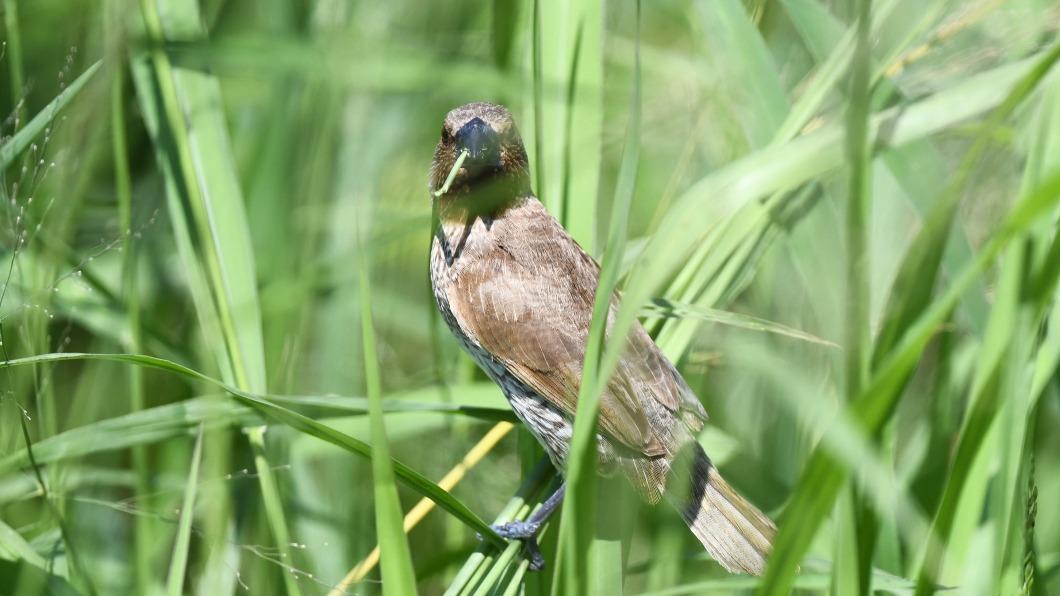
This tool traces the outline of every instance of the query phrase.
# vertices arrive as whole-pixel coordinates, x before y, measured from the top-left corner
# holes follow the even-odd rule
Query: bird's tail
[[[684,450],[692,456],[686,483],[671,483],[665,497],[681,514],[688,526],[712,557],[728,571],[759,575],[764,571],[766,558],[771,550],[776,528],[772,521],[733,489],[719,474],[698,444],[692,443],[692,448]],[[670,471],[677,472],[681,467],[673,466]]]

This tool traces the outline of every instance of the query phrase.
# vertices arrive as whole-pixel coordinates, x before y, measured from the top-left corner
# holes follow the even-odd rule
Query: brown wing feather
[[[449,293],[450,307],[466,333],[540,395],[573,417],[600,268],[533,198],[484,229],[476,230],[490,237],[476,257],[465,264]],[[691,420],[706,420],[703,408],[677,372],[638,323],[627,339],[626,349],[600,403],[600,428],[606,435],[629,448],[647,455],[661,455],[665,450],[651,430],[642,400],[654,399],[672,411],[692,412]],[[618,304],[618,297],[613,295],[608,325],[610,330]]]

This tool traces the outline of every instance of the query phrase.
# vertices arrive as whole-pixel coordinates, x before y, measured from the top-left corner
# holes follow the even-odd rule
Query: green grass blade
[[[858,0],[856,4],[856,42],[852,65],[851,89],[847,113],[846,151],[849,170],[849,197],[846,207],[846,292],[844,333],[845,341],[845,398],[851,404],[861,393],[869,375],[870,327],[870,284],[872,263],[868,254],[871,205],[871,188],[872,154],[869,137],[871,46],[871,0]],[[832,584],[837,592],[867,595],[871,592],[871,563],[878,531],[878,523],[861,493],[855,489],[849,496],[849,509],[840,508],[839,527],[840,538]],[[848,544],[842,545],[843,539],[849,539]]]
[[[871,150],[869,144],[869,100],[870,24],[871,0],[858,0],[857,5],[857,37],[852,66],[851,98],[847,113],[846,148],[848,165],[850,172],[848,187],[849,197],[846,208],[847,272],[845,343],[845,382],[848,400],[853,399],[860,392],[868,374],[867,355],[870,340],[868,307],[869,295],[870,264],[867,253],[869,224],[868,217],[871,210]]]
[[[103,452],[153,443],[180,436],[185,436],[201,423],[223,424],[242,419],[252,423],[255,418],[251,410],[229,402],[220,402],[212,398],[197,398],[173,404],[155,407],[70,429],[37,442],[33,448],[36,461],[41,465]],[[0,472],[9,472],[29,464],[28,453],[24,449],[11,452],[0,458]]]
[[[751,20],[742,2],[738,0],[720,0],[693,5],[700,16],[700,22],[704,30],[703,38],[710,51],[723,61],[722,71],[727,81],[722,91],[730,95],[750,147],[764,147],[775,134],[789,108],[788,100],[780,81],[774,60],[760,33]]]
[[[609,225],[609,232],[601,267],[585,354],[566,474],[567,489],[560,520],[558,556],[553,583],[553,594],[572,594],[595,592],[595,577],[587,571],[595,564],[594,556],[604,554],[591,552],[596,517],[597,461],[596,430],[600,395],[614,369],[601,366],[605,335],[609,335],[611,343],[625,343],[605,331],[609,316],[611,297],[617,283],[625,244],[629,213],[634,194],[639,155],[640,121],[639,41],[637,61],[630,98],[630,117]],[[638,3],[638,24],[640,15]]]
[[[841,36],[841,25],[825,7],[813,0],[788,0],[784,5],[813,54],[820,58],[826,56],[827,63],[840,68],[838,62],[849,65],[856,34],[853,28]],[[945,191],[941,186],[936,186],[932,177],[920,176],[916,173],[922,169],[941,169],[945,166],[942,158],[928,140],[892,149],[882,155],[883,162],[907,192],[916,206],[926,219],[937,197]],[[944,258],[948,273],[954,273],[971,260],[971,251],[966,238],[961,237],[950,242]],[[984,292],[970,292],[962,304],[971,315],[970,322],[979,331],[980,321],[985,320],[985,303],[980,296]],[[899,0],[888,1],[880,4],[874,15],[875,29],[879,29],[899,4]],[[942,9],[944,1],[936,0],[925,11],[918,24],[925,26],[931,22],[933,15]],[[878,95],[884,88],[896,93],[891,81],[879,79],[882,73],[877,69],[871,79]],[[821,78],[816,79],[800,103],[823,91],[825,73],[821,73]],[[905,40],[891,49],[892,55],[901,52],[914,37],[919,28],[910,28]],[[828,71],[829,78],[837,78],[841,72]],[[886,57],[882,63],[889,64],[891,59]],[[804,108],[809,111],[812,106],[808,105]]]
[[[184,593],[185,576],[191,539],[191,535],[199,477],[199,470],[203,448],[204,427],[200,425],[196,438],[186,482],[176,537],[166,583],[166,589],[168,596],[179,596]]]
[[[948,545],[960,508],[957,501],[966,499],[972,494],[981,496],[981,490],[969,490],[965,495],[966,479],[973,474],[984,476],[988,474],[983,465],[977,465],[976,458],[980,448],[985,447],[988,430],[1000,409],[1003,396],[1002,365],[1009,353],[1021,354],[1009,344],[1020,325],[1019,294],[1021,290],[1021,266],[1024,247],[1015,245],[1006,256],[996,302],[991,310],[991,316],[977,366],[971,401],[971,409],[966,418],[932,529],[941,544],[928,546],[918,582],[917,594],[930,594],[934,592],[933,580],[938,577],[944,558],[943,545]],[[964,525],[969,529],[979,521],[968,519]]]
[[[1023,451],[1029,415],[1036,400],[1031,373],[1025,365],[1032,360],[1032,345],[1045,313],[1043,303],[1033,299],[1035,281],[1025,265],[1036,261],[1030,243],[1012,247],[1006,257],[972,386],[971,408],[962,431],[945,489],[937,510],[934,528],[939,538],[954,550],[963,550],[959,536],[971,534],[979,519],[962,520],[957,514],[961,502],[969,499],[968,479],[977,473],[972,467],[991,465],[977,456],[991,445],[1001,453],[1000,486],[993,490],[994,519],[1007,520],[1022,510],[1022,503],[1017,505],[1017,495],[1025,481],[1021,476],[1024,459]],[[1055,117],[1059,87],[1053,82],[1044,95],[1037,135],[1024,173],[1023,186],[1026,191],[1048,182],[1050,172],[1060,176],[1060,154],[1051,149],[1050,123]],[[940,576],[945,558],[955,558],[955,553],[936,549],[927,552],[920,576],[919,594],[931,594],[931,580]],[[999,523],[995,530],[994,572],[988,575],[987,582],[996,582],[1002,575],[1006,548],[1014,530],[1009,523]],[[1035,244],[1041,249],[1049,244],[1052,230],[1039,228]],[[988,431],[998,416],[1007,421],[1001,428],[1001,436],[991,440]],[[1049,286],[1037,290],[1052,296],[1056,281],[1054,277]],[[985,588],[990,591],[1015,589],[990,583]],[[1022,572],[1023,556],[1015,557],[1014,565]]]
[[[569,65],[566,117],[565,163],[562,211],[558,215],[571,235],[594,255],[599,247],[598,233],[599,189],[604,124],[603,105],[604,69],[604,2],[600,0],[580,0],[566,3],[570,15],[567,25],[574,28],[568,42]]]
[[[829,126],[779,146],[766,148],[725,166],[692,185],[676,202],[642,252],[624,292],[624,299],[613,329],[615,335],[627,333],[636,313],[703,236],[707,232],[725,224],[744,206],[759,198],[800,185],[841,165],[843,161],[841,128]],[[1033,62],[1023,61],[977,75],[913,105],[876,114],[870,121],[870,136],[876,139],[877,150],[915,140],[956,125],[966,119],[995,107],[1005,99],[1008,90],[1032,68]],[[604,359],[610,367],[617,358],[617,350],[609,350]],[[888,131],[885,139],[877,133],[882,130]],[[705,218],[709,222],[705,229],[701,224]]]
[[[181,175],[188,213],[182,203],[178,211],[188,222],[198,242],[199,258],[207,272],[214,306],[221,324],[234,379],[237,384],[251,391],[260,392],[265,389],[265,373],[254,263],[244,208],[226,130],[219,87],[216,78],[201,71],[172,66],[165,54],[154,52],[156,82],[161,103],[152,110],[165,118],[174,144],[164,148],[176,152],[168,159],[178,167],[174,173]],[[170,35],[191,39],[203,37],[197,6],[193,3],[168,1],[164,12],[159,12],[151,1],[142,2],[149,37],[156,45],[165,42],[163,29]]]
[[[19,533],[1,520],[0,521],[0,554],[4,558],[12,560],[21,560],[41,569],[46,569],[48,564]]]
[[[362,258],[360,272],[360,293],[362,337],[365,368],[365,382],[369,405],[369,414],[372,432],[372,463],[375,504],[376,533],[380,551],[380,562],[384,594],[404,595],[416,593],[415,576],[406,535],[403,529],[403,516],[391,465],[389,445],[381,402],[381,382],[372,317],[368,261]]]
[[[37,462],[43,464],[82,457],[93,454],[162,442],[175,437],[185,436],[202,422],[211,427],[230,426],[258,426],[264,420],[251,408],[227,401],[218,401],[215,396],[205,396],[137,411],[73,428],[34,443],[34,455]],[[402,393],[382,401],[385,413],[431,413],[460,415],[484,421],[515,420],[508,406],[487,406],[480,400],[468,399],[470,393],[477,391],[492,394],[493,384],[454,387],[465,399],[447,403],[435,403],[413,400],[424,396],[422,391]],[[363,398],[334,396],[318,397],[267,395],[262,399],[308,413],[312,418],[318,418],[319,414],[364,416],[368,413],[368,402]],[[19,449],[0,457],[0,473],[14,470],[29,464],[26,449]]]
[[[9,68],[11,100],[12,105],[16,106],[16,120],[21,119],[24,113],[24,108],[22,104],[24,97],[23,55],[18,13],[18,0],[4,0],[3,5],[4,20],[6,36],[4,45],[4,49],[10,53],[10,64]]]
[[[52,572],[54,570],[36,568],[28,565],[25,561],[17,562],[0,559],[0,583],[10,590],[14,596],[34,596],[45,593],[51,596],[82,596],[83,592],[79,590],[65,578]]]
[[[171,174],[180,176],[168,185],[180,193],[169,193],[170,213],[178,236],[182,236],[184,263],[195,285],[205,286],[192,291],[202,320],[210,321],[205,330],[220,336],[215,354],[224,378],[244,390],[263,394],[266,390],[264,342],[251,237],[225,117],[219,81],[211,72],[174,63],[161,49],[168,40],[201,40],[207,37],[198,4],[180,0],[142,0],[141,7],[154,69],[155,96],[142,93],[141,97],[156,104],[151,109],[163,119],[171,141],[158,148],[172,165]],[[207,521],[207,540],[218,547],[210,549],[214,567],[221,565],[218,555],[224,530],[223,508]],[[274,540],[281,552],[286,548],[287,524],[282,507],[273,507],[266,517]],[[266,503],[281,503],[276,486],[259,477],[259,485]],[[219,452],[222,457],[207,459],[212,465],[209,475],[222,475],[228,450]],[[298,594],[298,584],[288,581],[288,589]],[[206,273],[200,282],[200,271]]]
[[[265,437],[266,426],[256,426],[245,429],[254,457],[255,468],[262,491],[263,504],[269,525],[273,530],[277,548],[286,568],[288,565],[292,571],[282,573],[286,594],[301,594],[297,575],[292,557],[291,542],[283,515],[283,505],[279,498],[279,489],[270,463],[266,454]]]
[[[122,232],[122,295],[128,332],[127,350],[133,353],[144,353],[139,286],[137,280],[138,248],[133,241],[133,221],[132,188],[127,141],[125,97],[125,28],[122,21],[123,7],[114,0],[107,0],[104,12],[104,33],[116,63],[123,66],[111,72],[110,114],[111,120],[111,144],[119,217],[119,227]],[[144,594],[153,590],[152,556],[151,545],[155,544],[154,529],[150,521],[142,516],[134,520],[134,541],[136,590]],[[150,492],[151,471],[145,450],[135,445],[132,453],[133,467],[137,475],[136,498],[142,498]],[[139,367],[130,367],[128,372],[130,411],[135,412],[144,409],[144,387],[142,371]]]
[[[835,343],[803,331],[761,318],[725,310],[673,302],[662,298],[653,299],[640,313],[647,318],[658,317],[682,319],[694,319],[752,331],[769,333],[831,348],[840,348]]]
[[[893,409],[893,405],[924,349],[939,327],[948,317],[960,297],[1007,244],[1016,239],[1030,227],[1036,217],[1040,217],[1060,201],[1060,178],[1055,178],[1019,202],[990,242],[950,286],[943,296],[933,302],[915,321],[889,355],[874,371],[873,377],[853,405],[852,414],[869,434],[877,432]],[[831,456],[817,449],[806,466],[793,496],[780,521],[780,530],[760,591],[764,594],[782,594],[789,592],[796,567],[824,517],[828,514],[846,476],[845,469]]]
[[[719,70],[725,74],[726,83],[721,91],[726,108],[741,125],[747,145],[754,150],[769,144],[770,137],[776,141],[777,130],[789,109],[788,100],[768,47],[743,6],[738,2],[725,1],[694,5],[706,32],[705,41],[710,53],[719,57]],[[730,224],[707,234],[691,261],[679,271],[666,292],[678,301],[702,308],[716,307],[723,296],[734,294],[732,283],[745,260],[756,247],[764,231],[770,226],[769,209],[757,203],[749,203]],[[695,320],[668,320],[656,326],[657,343],[669,357],[679,361],[701,327]]]
[[[830,49],[823,40],[830,37],[831,16],[826,9],[814,0],[785,0],[782,5],[804,38],[819,57],[826,56],[818,65],[812,75],[810,84],[795,103],[772,140],[774,144],[784,142],[794,138],[818,111],[830,93],[835,90],[854,57],[854,51],[858,40],[857,23],[846,31]],[[872,16],[876,27],[890,15],[900,0],[887,0],[877,4]]]
[[[535,53],[539,72],[540,93],[535,101],[537,135],[533,141],[537,154],[533,161],[538,173],[536,191],[549,210],[570,230],[574,238],[591,252],[594,248],[603,125],[601,106],[603,79],[603,3],[598,0],[581,0],[574,2],[555,0],[538,0],[534,5],[536,13]]]
[[[242,390],[177,363],[144,355],[110,354],[55,353],[0,362],[0,369],[51,362],[90,360],[120,362],[162,370],[217,387],[232,395],[238,402],[251,408],[268,418],[287,425],[301,432],[332,444],[352,453],[371,459],[371,446],[292,410],[273,403],[268,399]],[[421,495],[429,498],[473,530],[481,534],[495,544],[504,544],[503,540],[486,524],[461,502],[419,473],[394,459],[392,463],[396,476],[412,489]]]
[[[930,298],[953,220],[965,186],[975,170],[990,142],[990,135],[982,134],[966,154],[952,183],[925,224],[926,233],[920,234],[908,253],[916,257],[907,260],[896,278],[876,343],[873,361],[876,365],[893,347],[898,338],[909,326],[913,319]],[[1060,46],[1056,46],[1041,58],[1030,73],[1022,79],[1005,100],[994,112],[986,126],[990,128],[998,128],[1032,92],[1060,57]]]
[[[494,521],[495,525],[515,520],[525,519],[543,498],[547,498],[548,494],[546,490],[555,476],[555,470],[548,458],[542,457],[526,476],[513,497],[505,505]],[[481,586],[480,579],[489,575],[499,559],[511,545],[503,543],[499,547],[495,544],[481,544],[455,575],[445,592],[445,596],[455,596],[469,593]]]
[[[27,147],[32,143],[34,139],[50,125],[64,108],[71,102],[99,70],[102,63],[98,60],[88,68],[77,78],[10,138],[0,146],[0,171],[7,169],[21,153]]]

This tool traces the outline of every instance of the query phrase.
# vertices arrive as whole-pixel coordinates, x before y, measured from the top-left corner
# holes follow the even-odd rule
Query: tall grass
[[[118,0],[3,0],[0,160],[0,593],[385,593],[512,594],[895,593],[1046,594],[1060,591],[1060,450],[1052,429],[1059,423],[1060,129],[1060,10],[1047,0],[600,2],[421,2]],[[566,503],[540,537],[548,568],[532,573],[518,543],[505,543],[486,524],[527,517],[559,480],[527,433],[505,433],[513,418],[498,390],[462,354],[435,313],[425,273],[431,220],[425,178],[440,119],[454,105],[481,99],[505,102],[518,118],[542,201],[602,264],[601,288],[624,292],[613,334],[641,320],[699,395],[712,418],[699,440],[730,483],[780,522],[776,547],[763,578],[729,576],[708,558],[674,512],[642,505],[619,480],[598,477],[593,449],[596,397],[621,352],[595,316],[586,357]]]

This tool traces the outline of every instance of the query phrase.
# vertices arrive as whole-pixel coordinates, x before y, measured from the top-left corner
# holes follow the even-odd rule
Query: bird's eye
[[[447,127],[443,126],[441,130],[441,137],[443,141],[449,141],[451,136]]]

